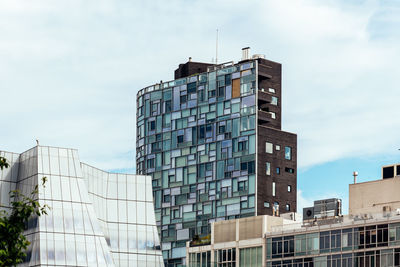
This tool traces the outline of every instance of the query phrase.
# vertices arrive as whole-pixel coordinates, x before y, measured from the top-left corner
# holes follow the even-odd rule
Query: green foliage
[[[23,261],[26,256],[25,251],[30,243],[23,234],[29,219],[34,216],[39,216],[47,214],[48,205],[40,205],[36,199],[39,191],[38,185],[37,184],[29,196],[26,196],[18,190],[14,190],[9,193],[12,200],[11,205],[11,209],[10,213],[5,212],[4,210],[0,211],[0,266],[15,266]],[[1,169],[9,167],[9,166],[5,158],[0,157],[0,167]],[[42,177],[42,186],[45,187],[46,177]]]
[[[7,163],[5,158],[4,157],[0,157],[0,170],[3,170],[3,168],[8,168],[9,166],[9,164]]]

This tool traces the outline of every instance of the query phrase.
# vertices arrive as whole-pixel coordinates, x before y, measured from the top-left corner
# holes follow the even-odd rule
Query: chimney
[[[354,184],[356,184],[357,180],[358,172],[357,171],[353,171],[354,180]]]
[[[192,62],[192,57],[189,57],[189,58],[188,62]]]
[[[279,217],[279,204],[274,203],[273,208],[273,216]]]
[[[242,60],[247,60],[249,59],[250,47],[244,47],[246,48],[242,48]]]

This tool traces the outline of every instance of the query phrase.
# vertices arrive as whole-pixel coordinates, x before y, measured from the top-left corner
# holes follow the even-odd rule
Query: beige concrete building
[[[349,185],[349,214],[352,215],[367,216],[371,214],[394,211],[400,207],[400,165],[390,165],[382,167],[382,179],[379,180],[352,184]]]
[[[264,266],[263,263],[266,256],[266,245],[265,238],[266,234],[273,231],[274,227],[283,227],[289,225],[296,224],[296,221],[287,218],[294,217],[295,213],[288,213],[280,217],[276,217],[265,215],[232,220],[220,221],[212,224],[211,229],[211,237],[207,240],[202,240],[198,242],[194,241],[187,243],[187,259],[189,259],[189,266],[234,266],[238,263],[242,266]]]

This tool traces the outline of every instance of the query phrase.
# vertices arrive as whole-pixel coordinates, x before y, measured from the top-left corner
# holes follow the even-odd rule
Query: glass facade
[[[189,253],[188,266],[191,267],[212,267],[216,265],[211,262],[211,252],[209,251],[205,251],[207,252]]]
[[[218,249],[198,252],[188,253],[188,267],[237,267],[235,266],[244,267],[262,267],[263,263],[262,246],[258,246],[254,247],[247,247],[238,249],[239,255],[236,255],[237,248]],[[215,253],[213,259],[211,259],[211,253]]]
[[[78,151],[71,149],[39,146],[20,154],[0,152],[10,163],[10,167],[1,171],[0,182],[0,206],[6,209],[11,204],[7,193],[14,188],[20,189],[24,194],[29,194],[42,177],[48,177],[45,188],[39,187],[38,201],[42,204],[46,204],[51,208],[45,216],[31,218],[25,234],[31,243],[27,251],[27,256],[22,266],[163,266],[153,209],[151,182],[151,177],[108,173],[79,162]]]
[[[164,258],[184,258],[186,254],[185,243],[197,235],[202,236],[210,234],[209,223],[216,220],[251,216],[255,214],[256,164],[256,63],[253,61],[226,67],[218,70],[191,76],[145,88],[139,92],[137,100],[137,173],[151,175],[154,195],[155,215],[161,236]]]
[[[240,262],[239,266],[263,267],[262,254],[262,247],[252,247],[250,248],[244,248],[240,249]]]
[[[367,225],[363,225],[356,227],[346,227],[339,229],[328,230],[317,232],[311,232],[293,235],[289,235],[267,238],[267,266],[295,266],[308,267],[312,266],[325,267],[347,267],[400,266],[400,223],[386,223]]]

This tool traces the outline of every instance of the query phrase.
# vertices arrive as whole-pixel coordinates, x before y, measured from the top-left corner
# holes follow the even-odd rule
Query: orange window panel
[[[236,79],[232,80],[232,98],[235,98],[240,97],[240,79]]]

